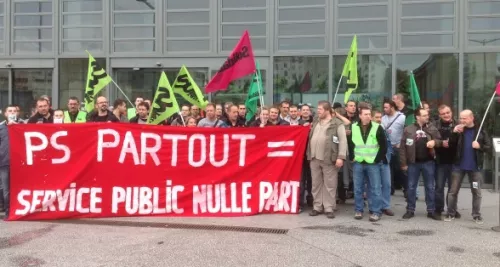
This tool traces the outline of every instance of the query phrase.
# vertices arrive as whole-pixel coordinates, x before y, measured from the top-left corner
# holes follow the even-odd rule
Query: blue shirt
[[[472,146],[472,144],[474,140],[474,128],[464,128],[463,136],[463,140],[462,157],[460,163],[460,168],[461,170],[470,171],[474,171],[478,170],[478,167],[476,162],[475,151]]]

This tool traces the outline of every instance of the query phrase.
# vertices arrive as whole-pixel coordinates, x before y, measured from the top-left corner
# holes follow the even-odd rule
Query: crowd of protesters
[[[418,185],[421,175],[423,179],[427,217],[436,220],[452,221],[461,217],[457,210],[457,198],[464,176],[468,176],[473,197],[472,219],[481,225],[483,221],[480,211],[482,178],[481,170],[483,154],[491,150],[491,141],[485,130],[479,131],[471,110],[463,110],[456,119],[450,107],[443,104],[437,108],[438,117],[431,117],[430,105],[422,101],[422,107],[411,111],[407,106],[401,93],[383,101],[383,110],[374,110],[370,103],[349,101],[343,107],[339,102],[332,105],[327,101],[319,101],[314,114],[312,104],[293,104],[286,100],[273,107],[261,107],[252,119],[246,120],[247,111],[245,105],[232,103],[216,104],[209,103],[203,110],[194,105],[182,105],[180,112],[164,121],[163,125],[186,127],[260,127],[287,126],[310,127],[310,132],[306,152],[304,156],[301,186],[300,210],[311,207],[310,216],[324,214],[329,218],[335,218],[336,204],[344,204],[348,198],[354,198],[354,219],[363,220],[365,209],[369,212],[369,220],[373,222],[380,220],[383,215],[394,216],[391,206],[391,196],[398,190],[402,190],[407,203],[406,212],[401,218],[406,219],[414,218],[418,196]],[[4,193],[0,200],[0,209],[9,212],[9,145],[7,129],[9,125],[23,123],[61,123],[116,122],[147,124],[151,101],[138,96],[135,100],[135,107],[127,109],[126,102],[121,99],[115,100],[111,108],[106,97],[100,95],[95,101],[95,110],[89,113],[81,111],[79,98],[73,97],[69,98],[66,110],[52,110],[49,97],[43,96],[36,100],[36,105],[29,119],[25,120],[20,119],[20,107],[15,105],[4,107],[3,114],[5,119],[0,126],[0,189]]]

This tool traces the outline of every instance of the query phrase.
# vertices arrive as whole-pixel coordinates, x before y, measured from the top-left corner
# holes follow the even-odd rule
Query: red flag
[[[248,31],[246,29],[241,38],[233,50],[220,69],[206,86],[204,91],[208,93],[220,90],[226,90],[230,82],[250,74],[253,74],[256,70],[253,51]]]
[[[497,95],[500,95],[500,81],[499,81],[496,87],[496,90],[495,91]]]
[[[302,81],[300,88],[301,93],[309,91],[312,87],[310,76],[310,73],[308,72],[307,71]]]

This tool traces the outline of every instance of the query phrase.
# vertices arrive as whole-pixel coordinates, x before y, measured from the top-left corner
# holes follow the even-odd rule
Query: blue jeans
[[[424,181],[425,193],[425,197],[427,208],[427,212],[431,213],[435,211],[435,177],[434,179],[435,171],[435,165],[434,161],[428,161],[426,162],[420,162],[409,164],[408,169],[408,190],[407,207],[407,211],[411,212],[415,212],[416,204],[416,191],[420,175],[422,173]]]
[[[391,172],[390,165],[388,164],[380,164],[381,184],[381,196],[382,204],[381,206],[382,210],[390,209],[391,207]]]
[[[448,187],[448,193],[451,186],[451,177],[453,166],[453,164],[437,164],[436,169],[436,173],[435,196],[435,206],[437,212],[444,212],[445,196],[444,189],[446,183]],[[448,198],[446,193],[446,204]]]
[[[377,215],[381,215],[382,202],[381,197],[381,174],[379,164],[366,164],[354,163],[353,171],[354,189],[355,208],[355,212],[364,212],[364,202],[363,195],[365,187],[365,177],[369,178],[368,179],[370,189],[367,197],[370,204],[370,211]]]
[[[5,214],[5,218],[8,218],[9,212],[9,207],[10,189],[9,185],[10,171],[10,167],[8,166],[4,166],[0,167],[0,179],[1,187],[3,192],[3,196],[0,196],[1,197],[3,197],[4,203]]]

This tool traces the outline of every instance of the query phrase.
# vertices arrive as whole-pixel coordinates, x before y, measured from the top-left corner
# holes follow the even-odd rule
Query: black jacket
[[[486,131],[482,129],[477,140],[480,145],[480,149],[475,149],[475,157],[478,168],[481,168],[483,161],[484,156],[483,153],[490,153],[492,148],[492,142],[489,136]],[[453,133],[450,138],[449,142],[451,147],[455,148],[454,165],[460,165],[463,152],[463,144],[464,140],[463,136],[463,132],[461,133]],[[476,124],[474,127],[474,140],[479,128]]]
[[[456,151],[456,147],[452,147],[450,144],[448,148],[442,147],[436,147],[435,149],[436,155],[436,159],[438,164],[453,164],[455,156]],[[455,120],[453,118],[449,128],[449,129],[443,127],[442,121],[443,120],[440,119],[433,121],[433,125],[436,127],[440,134],[443,141],[447,140],[449,137],[451,140],[451,135],[453,134],[453,130],[454,128],[457,124]]]
[[[37,112],[36,114],[29,118],[27,123],[31,124],[35,124],[39,122],[40,121],[42,123],[53,123],[53,118],[52,114],[47,118],[46,118]]]
[[[107,114],[106,120],[104,121],[99,120],[98,112],[94,110],[87,115],[87,122],[120,122],[120,121],[112,112],[108,111]]]

